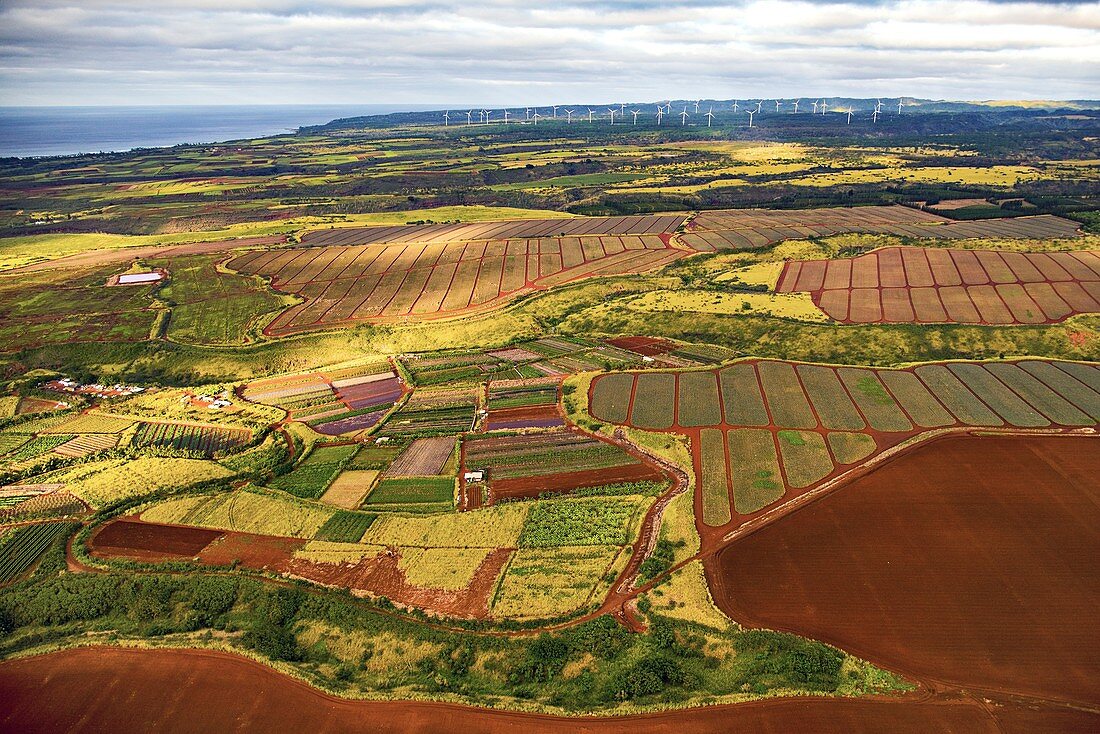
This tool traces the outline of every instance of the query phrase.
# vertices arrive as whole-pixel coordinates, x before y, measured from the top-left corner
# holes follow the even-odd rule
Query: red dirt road
[[[940,688],[948,686],[1078,705],[1100,712],[1100,638],[1091,622],[1100,603],[1100,527],[1096,518],[1100,502],[1100,446],[1094,437],[952,437],[924,445],[777,521],[738,539],[706,563],[715,599],[735,620],[750,626],[786,630],[825,641]]]
[[[1013,731],[1082,731],[1098,724],[1096,717],[1069,710],[1056,719],[1042,718],[1037,727],[1027,711],[1015,705],[979,705],[970,699],[937,698],[924,700],[785,699],[608,719],[566,719],[432,703],[351,701],[334,698],[246,659],[221,653],[187,650],[131,650],[115,648],[86,648],[0,663],[0,732],[109,732],[113,734],[197,732],[317,732],[425,733],[458,732],[469,734],[585,732],[591,734],[626,734],[728,732],[810,732],[823,734],[865,732],[997,734],[1000,722]]]

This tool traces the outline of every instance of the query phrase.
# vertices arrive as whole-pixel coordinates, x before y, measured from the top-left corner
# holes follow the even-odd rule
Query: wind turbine
[[[620,106],[620,115],[621,117],[625,117],[626,110],[625,109],[625,103],[621,103]]]
[[[762,100],[759,100],[757,104],[757,108],[756,113],[760,113],[762,108]]]
[[[445,121],[445,126],[449,126],[449,111],[445,111],[443,115],[444,123]]]
[[[633,120],[633,125],[637,125],[637,117],[640,111],[638,110],[632,110]]]
[[[899,116],[902,112],[902,109],[903,103],[901,99],[899,99],[898,106],[898,112]]]
[[[491,115],[492,110],[486,110],[485,113],[485,123],[487,124],[489,123],[489,119]]]
[[[590,108],[587,110],[588,118],[588,122],[591,123],[593,122],[593,118],[594,110]]]
[[[699,110],[699,106],[700,102],[698,100],[694,102],[695,109],[695,113],[698,114]]]
[[[574,111],[574,110],[570,109],[566,109],[565,111],[567,115],[567,124],[571,124],[571,117]]]
[[[658,127],[662,124],[662,118],[664,114],[664,107],[660,105],[656,108],[658,109],[656,115]]]
[[[559,106],[555,105],[552,107],[553,113],[553,119],[557,119],[557,111],[558,107]]]
[[[688,116],[687,109],[686,105],[681,114],[682,122],[682,126],[686,126],[686,120]]]
[[[530,120],[531,112],[530,106],[525,109],[525,120]]]
[[[798,112],[798,107],[800,100],[796,99],[793,104],[794,106],[794,113],[797,114]]]
[[[822,103],[822,110],[821,114],[824,115],[826,114],[828,108],[828,104],[827,101],[823,100]]]
[[[510,111],[508,109],[504,109],[503,111],[504,123],[507,124],[510,115]]]
[[[817,110],[819,105],[819,101],[814,101],[813,104],[813,114],[817,115]]]
[[[735,113],[738,111],[738,107],[739,107],[738,103],[735,99],[732,106],[732,108]]]
[[[776,108],[776,110],[777,114],[780,110],[780,104],[781,104],[779,100],[775,100]]]
[[[532,118],[533,120],[533,124],[537,126],[537,122],[540,117],[544,117],[537,112],[537,108],[535,108]]]
[[[847,123],[845,124],[850,124],[852,118],[853,112],[853,110],[851,106],[850,106],[847,112]]]
[[[608,110],[610,117],[610,124],[614,126],[614,120],[616,112],[615,108],[608,108]]]
[[[671,101],[669,101],[666,105],[666,114],[672,114],[672,110]]]
[[[873,122],[873,123],[877,123],[877,118],[880,113],[879,109],[875,109],[872,114]]]
[[[705,115],[708,120],[707,127],[710,128],[714,117],[713,112],[713,107]]]
[[[877,113],[881,111],[881,108],[883,104],[881,99],[878,99],[876,102],[875,112]]]
[[[753,128],[753,116],[758,112],[750,109],[748,112],[749,118],[749,128]]]
[[[466,113],[467,115],[467,124],[468,126],[472,124],[472,110]]]
[[[479,116],[479,123],[484,123],[485,121],[485,112],[486,111],[482,110],[478,112]]]

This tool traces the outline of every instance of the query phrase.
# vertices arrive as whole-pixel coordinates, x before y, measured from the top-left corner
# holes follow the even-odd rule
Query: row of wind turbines
[[[508,125],[514,117],[516,122],[537,125],[540,119],[559,120],[559,107],[564,114],[566,124],[572,124],[574,115],[590,124],[607,118],[613,126],[618,115],[623,125],[627,114],[632,115],[631,124],[638,125],[638,117],[643,111],[635,108],[628,112],[626,103],[622,103],[617,107],[607,107],[606,116],[589,107],[579,111],[559,105],[550,105],[551,115],[540,114],[538,107],[525,107],[523,117],[506,108],[500,110],[503,123]],[[655,123],[661,127],[665,116],[680,117],[681,126],[685,126],[692,115],[688,111],[688,105],[684,106],[681,112],[673,115],[671,101],[656,105]],[[467,126],[498,122],[491,119],[496,110],[489,109],[472,110],[465,112]],[[748,116],[748,128],[754,127],[754,115],[763,114],[764,99],[746,105],[745,112]],[[785,103],[792,107],[791,114],[798,114],[802,99],[790,101],[775,99],[775,114],[780,114]],[[826,115],[830,108],[827,98],[812,101],[813,114]],[[853,116],[858,113],[850,106],[846,109],[834,107],[833,112],[847,115],[846,124],[851,124]],[[885,102],[878,98],[871,114],[872,122],[877,123]],[[706,118],[708,128],[712,126],[715,117],[713,105],[702,116]],[[742,106],[736,99],[730,107],[735,115]],[[451,114],[449,110],[442,115],[445,126],[449,126]],[[900,98],[897,103],[897,114],[901,116],[904,104]],[[699,116],[701,102],[697,100],[694,104],[694,114]],[[473,121],[477,114],[477,123]]]

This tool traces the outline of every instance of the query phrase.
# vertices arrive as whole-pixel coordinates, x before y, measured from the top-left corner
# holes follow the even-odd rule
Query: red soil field
[[[665,354],[677,348],[675,344],[667,340],[658,338],[638,336],[632,337],[621,337],[606,340],[608,344],[623,349],[645,356],[656,356]]]
[[[475,734],[584,732],[588,734],[698,734],[714,732],[813,732],[817,734],[848,734],[862,732],[997,734],[1002,731],[1041,732],[1096,730],[1097,716],[1078,711],[1061,711],[1053,721],[1017,705],[982,705],[970,698],[940,697],[924,700],[783,699],[614,718],[564,718],[489,710],[441,703],[352,701],[333,697],[243,657],[201,650],[147,650],[112,648],[82,648],[0,663],[0,731],[33,734],[62,731],[125,734],[231,731],[245,733],[305,731],[327,734],[370,731],[375,734],[458,732]],[[42,705],[45,690],[50,704]]]
[[[559,492],[563,493],[580,488],[601,486],[611,484],[641,481],[659,481],[664,477],[658,469],[645,463],[638,463],[602,469],[560,473],[518,478],[491,480],[491,494],[494,498],[503,497],[536,497],[543,492]]]
[[[488,415],[486,425],[487,430],[492,430],[563,426],[565,423],[559,412],[556,404],[537,406],[525,406],[495,410],[491,410]]]
[[[968,221],[956,221],[922,210],[896,205],[792,210],[761,210],[757,209],[704,211],[688,223],[687,232],[679,238],[693,249],[706,252],[729,249],[745,249],[769,246],[786,239],[799,239],[847,233],[875,233],[939,239],[954,239],[984,237],[1030,238],[1046,239],[1079,236],[1079,223],[1049,215]]]
[[[233,271],[270,277],[273,288],[302,296],[306,301],[281,312],[264,331],[274,335],[356,322],[436,318],[491,309],[518,294],[562,284],[586,277],[652,271],[689,253],[653,234],[636,235],[560,236],[539,239],[465,240],[432,239],[429,226],[415,244],[399,238],[394,244],[369,244],[310,246],[253,251],[235,258],[227,264]],[[653,223],[668,220],[674,228],[681,218],[651,217]]]
[[[1100,312],[1100,253],[1090,251],[1029,253],[887,247],[850,259],[787,262],[778,283],[776,292],[808,292],[820,309],[833,319],[845,323],[940,323],[1029,324],[1056,323],[1075,313]]]
[[[1100,504],[1100,441],[1093,437],[1032,436],[1028,437],[952,437],[919,447],[787,515],[741,537],[705,563],[717,605],[744,625],[789,631],[829,642],[860,656],[938,686],[947,685],[1097,708],[1100,703],[1100,640],[1091,621],[1100,602],[1100,527],[1097,509]]]
[[[106,524],[93,534],[90,542],[93,552],[98,555],[138,557],[149,560],[162,557],[194,557],[215,540],[225,534],[220,531],[193,527],[148,524],[137,520],[121,519]]]

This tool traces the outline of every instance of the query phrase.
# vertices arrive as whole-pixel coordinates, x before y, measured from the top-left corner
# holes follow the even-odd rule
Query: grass
[[[680,291],[656,290],[622,303],[626,308],[641,312],[703,313],[719,315],[730,315],[755,314],[815,323],[830,322],[829,318],[813,301],[808,293],[769,293],[741,292],[733,293],[718,291]]]
[[[454,479],[450,477],[415,477],[413,478],[400,478],[384,479],[371,491],[366,500],[366,504],[439,503],[452,503],[454,494]]]
[[[830,432],[827,436],[827,442],[838,464],[854,464],[871,455],[877,448],[875,440],[870,436],[864,433]]]
[[[317,531],[315,535],[316,540],[339,542],[358,542],[363,536],[366,531],[375,520],[376,516],[371,514],[345,511],[336,511]]]
[[[705,579],[702,563],[696,560],[679,569],[671,575],[667,581],[644,595],[652,603],[652,611],[660,615],[721,630],[728,629],[731,623],[729,618],[715,606]]]
[[[357,445],[349,446],[317,446],[289,473],[276,477],[269,483],[271,487],[282,490],[299,497],[314,499],[321,497],[337,477],[357,450]]]
[[[401,548],[398,566],[404,572],[406,582],[419,587],[457,591],[469,586],[479,568],[493,550],[486,548],[479,549],[433,548]]]
[[[675,376],[671,374],[639,374],[636,381],[635,396],[630,418],[633,425],[640,428],[655,429],[662,429],[671,427],[673,423],[675,398]]]
[[[506,569],[491,605],[491,613],[494,617],[515,619],[552,617],[567,613],[580,607],[589,601],[600,578],[621,550],[613,546],[583,546],[581,547],[523,548],[516,551]]]
[[[55,481],[64,481],[68,490],[94,507],[100,507],[119,500],[143,496],[160,490],[182,488],[204,481],[232,476],[234,472],[213,461],[181,458],[140,457],[132,460],[110,460],[77,466],[72,470],[57,477]]]
[[[530,508],[536,503],[508,503],[471,512],[418,516],[384,515],[374,522],[363,537],[362,542],[385,545],[433,547],[482,548],[516,547]]]
[[[312,539],[338,511],[304,504],[270,494],[239,490],[215,495],[185,497],[161,502],[143,511],[140,517],[148,522],[190,525],[223,530],[275,536]]]
[[[824,439],[819,433],[791,431],[779,431],[779,447],[787,482],[791,487],[804,488],[827,476],[834,468]]]
[[[618,373],[601,376],[593,384],[592,391],[591,412],[595,417],[609,422],[621,424],[627,422],[629,405],[635,377],[631,374]]]
[[[630,541],[628,533],[633,519],[641,505],[637,497],[624,498],[564,499],[539,502],[532,507],[519,538],[519,546],[526,548],[542,548],[562,546],[603,545],[623,545]]]

